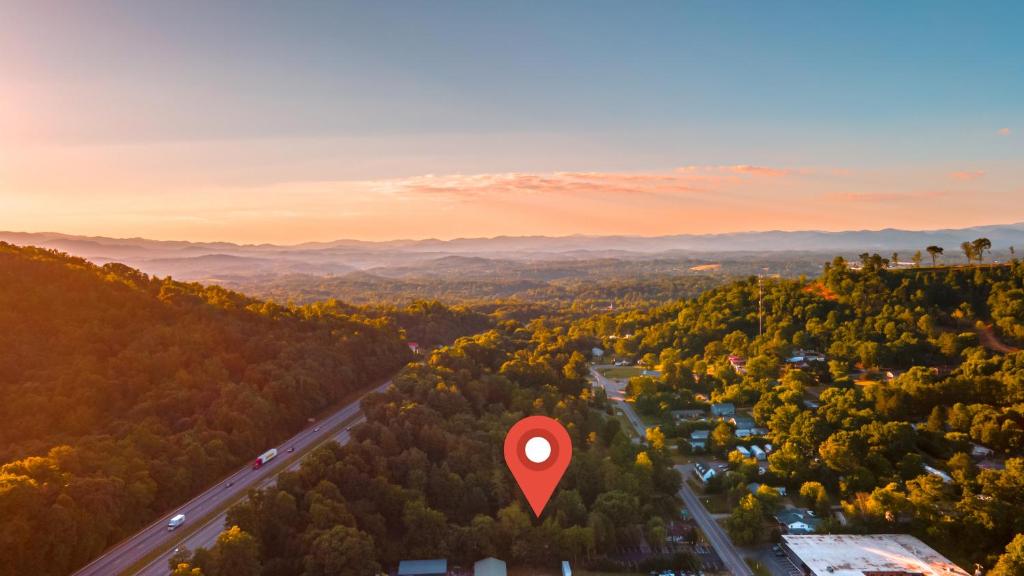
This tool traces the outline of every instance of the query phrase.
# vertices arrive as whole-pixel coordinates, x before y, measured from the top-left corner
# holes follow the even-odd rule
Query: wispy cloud
[[[1007,136],[1011,135],[1011,129],[1007,127],[1004,127],[997,130],[997,135],[1003,136]]]
[[[745,165],[728,166],[686,166],[663,172],[576,172],[522,173],[518,172],[473,174],[430,175],[361,183],[372,189],[392,194],[427,195],[444,195],[456,197],[471,197],[513,195],[620,196],[659,196],[670,197],[709,193],[729,184],[743,185],[745,180],[764,177],[777,178],[792,174],[793,170]]]
[[[837,192],[824,194],[823,197],[827,199],[839,202],[858,203],[868,203],[897,202],[913,200],[933,199],[948,196],[950,193],[943,191],[928,191],[924,192]]]
[[[975,180],[984,176],[985,172],[980,170],[975,170],[973,171],[956,171],[949,174],[949,177],[954,180],[963,181],[968,181]]]

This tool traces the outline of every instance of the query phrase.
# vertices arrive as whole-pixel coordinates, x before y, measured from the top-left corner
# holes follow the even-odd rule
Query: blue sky
[[[439,175],[665,172],[682,167],[759,166],[863,174],[858,181],[818,181],[823,194],[873,195],[879,179],[902,186],[907,194],[940,194],[922,174],[984,173],[971,194],[987,193],[1004,204],[1019,195],[1024,103],[1024,4],[947,2],[116,2],[0,2],[0,79],[8,96],[0,99],[0,120],[9,126],[0,146],[17,157],[0,164],[0,184],[11,194],[75,195],[75,190],[107,190],[111,207],[130,190],[141,208],[157,213],[169,196],[197,198],[192,208],[210,216],[218,207],[199,198],[291,183],[288,193],[301,193],[300,183],[384,180]],[[40,227],[42,215],[22,196],[23,211],[0,224],[8,229]],[[976,220],[1024,219],[993,204]],[[951,202],[933,218],[935,227],[949,224],[959,205]],[[37,173],[42,165],[68,167],[65,180]],[[764,201],[790,188],[763,188]],[[211,235],[215,227],[202,232],[181,227],[183,234]],[[116,231],[139,214],[126,212]]]

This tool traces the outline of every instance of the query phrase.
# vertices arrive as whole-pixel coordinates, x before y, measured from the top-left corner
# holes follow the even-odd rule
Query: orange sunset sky
[[[782,229],[926,229],[1024,221],[1023,66],[1013,17],[966,5],[945,10],[964,42],[949,42],[942,21],[922,22],[912,5],[883,10],[756,4],[725,14],[710,3],[653,3],[638,11],[617,4],[563,5],[535,11],[512,5],[331,4],[290,11],[280,5],[200,4],[188,15],[162,4],[54,2],[0,4],[0,230],[175,239],[288,243],[345,238],[373,239],[515,235],[623,234],[652,235]]]

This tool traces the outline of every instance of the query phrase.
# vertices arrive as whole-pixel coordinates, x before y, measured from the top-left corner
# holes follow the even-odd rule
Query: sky
[[[339,239],[447,238],[507,235],[629,234],[642,236],[757,230],[933,229],[1024,221],[1024,2],[532,2],[349,2],[0,0],[0,230],[174,239],[290,243]]]

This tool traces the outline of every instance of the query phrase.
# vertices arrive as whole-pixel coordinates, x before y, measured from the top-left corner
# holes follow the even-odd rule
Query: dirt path
[[[992,351],[999,352],[1005,354],[1019,352],[1021,349],[1007,345],[999,339],[990,325],[986,325],[975,329],[978,335],[980,343],[986,348]]]

